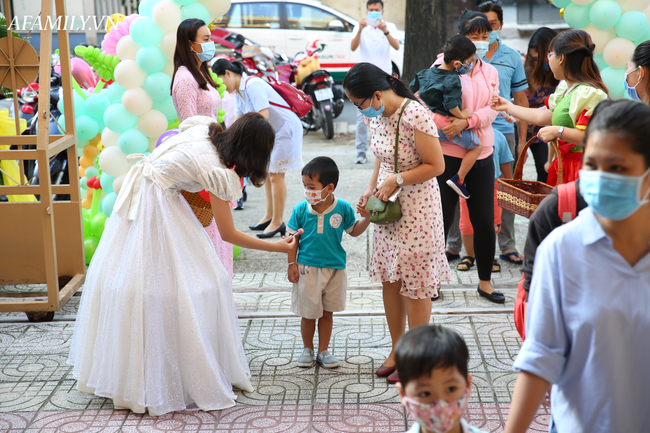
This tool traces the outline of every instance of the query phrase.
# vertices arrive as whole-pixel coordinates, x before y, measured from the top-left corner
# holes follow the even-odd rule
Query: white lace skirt
[[[292,116],[292,120],[286,121],[280,129],[276,133],[275,142],[271,157],[268,171],[271,173],[285,173],[292,170],[301,169],[303,165],[302,154],[303,137],[302,126],[297,116]]]
[[[243,350],[230,278],[217,256],[214,245],[184,199],[167,195],[151,181],[143,178],[138,217],[129,222],[124,215],[114,213],[107,221],[106,229],[89,268],[72,339],[68,363],[74,365],[73,374],[80,390],[113,399],[116,406],[142,413],[147,409],[152,416],[190,408],[213,410],[234,406],[236,397],[232,386],[252,392],[249,369]]]

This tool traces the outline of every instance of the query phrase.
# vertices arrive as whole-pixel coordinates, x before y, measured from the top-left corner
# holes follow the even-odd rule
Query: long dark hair
[[[646,73],[650,73],[650,41],[645,41],[637,46],[630,60],[634,63],[635,67],[644,67]],[[650,94],[650,81],[649,79],[646,85],[646,94]]]
[[[172,78],[171,91],[173,91],[174,79],[178,69],[181,65],[187,67],[202,90],[208,90],[208,84],[216,89],[219,86],[213,80],[208,67],[207,62],[203,62],[197,67],[196,56],[192,50],[190,41],[194,41],[196,37],[198,30],[205,25],[204,21],[199,19],[191,18],[181,22],[177,30],[177,37],[174,55],[174,70]]]
[[[588,84],[609,94],[609,92],[600,75],[598,67],[593,58],[593,52],[595,47],[589,34],[582,30],[572,29],[558,34],[550,43],[549,50],[557,55],[565,55],[564,74],[567,79],[576,83],[583,83]]]
[[[527,52],[524,68],[527,76],[529,86],[533,94],[540,88],[556,88],[559,82],[554,76],[552,71],[545,69],[544,65],[547,61],[548,49],[552,40],[559,34],[554,30],[547,27],[541,27],[532,35],[528,45],[528,52],[532,49],[536,49],[538,54],[536,62]]]
[[[267,176],[268,167],[275,140],[275,133],[272,127],[264,117],[258,113],[252,112],[243,115],[238,119],[225,131],[218,123],[212,123],[209,128],[209,136],[223,162],[229,167],[233,168],[240,178],[248,177],[251,183],[257,187],[262,186]]]
[[[465,9],[459,18],[458,27],[458,33],[465,36],[485,32],[490,33],[492,30],[490,23],[485,14],[481,12],[477,12]]]
[[[226,71],[229,71],[236,74],[241,75],[245,72],[248,73],[248,71],[244,64],[238,61],[230,61],[226,59],[221,58],[216,61],[212,66],[212,70],[217,76],[221,76],[225,75]]]
[[[377,91],[383,91],[391,89],[399,96],[414,100],[418,100],[415,96],[404,83],[388,74],[378,67],[370,63],[358,63],[350,69],[345,78],[343,84],[344,88],[351,94],[360,99],[369,98]]]
[[[650,166],[650,144],[647,139],[648,131],[647,125],[650,123],[650,106],[639,102],[622,99],[617,100],[607,99],[600,102],[595,109],[587,127],[584,139],[585,146],[590,135],[596,132],[609,133],[616,134],[621,137],[625,137],[632,151],[643,156],[645,161],[646,168]]]

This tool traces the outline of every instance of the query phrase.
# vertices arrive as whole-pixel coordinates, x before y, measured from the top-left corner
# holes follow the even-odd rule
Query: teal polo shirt
[[[335,198],[333,204],[321,214],[317,213],[307,201],[302,201],[294,207],[288,224],[289,232],[297,232],[301,227],[305,232],[300,236],[297,262],[307,266],[319,268],[346,269],[346,253],[341,244],[343,232],[351,232],[356,221],[354,210],[348,202]]]
[[[513,92],[521,91],[529,88],[520,53],[497,39],[499,43],[498,47],[491,59],[489,60],[484,56],[482,60],[494,66],[498,70],[500,96],[506,99],[511,100]],[[509,123],[501,116],[498,115],[492,126],[504,134],[513,133],[515,132],[514,124]]]

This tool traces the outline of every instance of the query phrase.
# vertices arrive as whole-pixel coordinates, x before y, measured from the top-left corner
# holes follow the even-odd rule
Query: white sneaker
[[[363,153],[359,153],[355,160],[355,163],[358,164],[365,164],[367,161],[366,155]]]

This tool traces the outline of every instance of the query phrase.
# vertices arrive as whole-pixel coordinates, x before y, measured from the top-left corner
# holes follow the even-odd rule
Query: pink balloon
[[[129,34],[130,26],[133,20],[134,20],[140,16],[137,14],[133,14],[126,17],[108,32],[104,38],[101,44],[102,52],[108,54],[115,56],[116,54],[116,46],[120,39],[125,36]]]
[[[179,130],[177,129],[172,129],[167,131],[160,136],[157,141],[156,146],[157,147],[173,136],[179,134]]]
[[[81,58],[73,57],[71,60],[71,71],[72,75],[78,83],[82,88],[88,89],[97,85],[98,80],[96,75],[93,69],[86,61]]]

